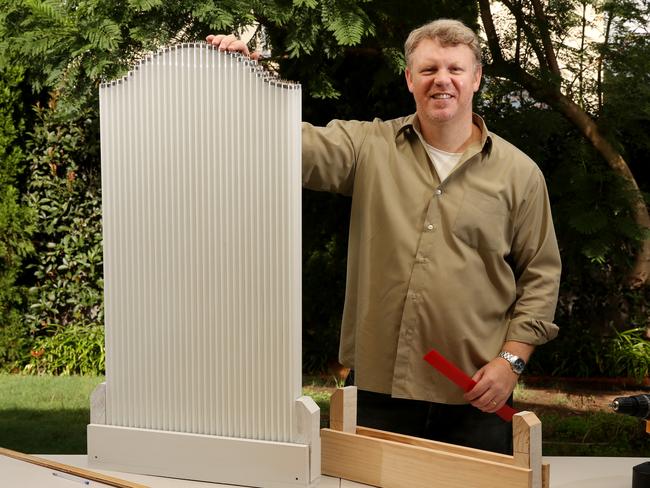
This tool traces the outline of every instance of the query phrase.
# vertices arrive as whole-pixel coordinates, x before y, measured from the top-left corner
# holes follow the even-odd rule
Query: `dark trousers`
[[[512,424],[504,421],[495,414],[485,413],[470,405],[453,405],[434,403],[423,401],[393,398],[390,395],[358,390],[357,397],[357,425],[438,441],[511,455],[512,451]],[[512,396],[508,403],[512,405]]]

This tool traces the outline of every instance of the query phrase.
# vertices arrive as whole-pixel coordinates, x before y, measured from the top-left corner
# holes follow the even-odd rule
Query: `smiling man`
[[[472,100],[481,83],[481,51],[476,33],[456,20],[439,19],[412,31],[405,44],[406,82],[416,104],[416,114],[389,121],[333,121],[325,128],[303,123],[303,183],[306,188],[352,195],[346,294],[341,331],[339,360],[353,370],[354,383],[358,386],[358,424],[502,453],[511,453],[512,427],[493,413],[511,400],[514,387],[534,348],[557,336],[557,326],[553,324],[561,267],[544,179],[538,167],[526,155],[487,129],[483,120],[472,112]],[[470,374],[478,384],[466,395],[422,359],[432,347]],[[231,36],[208,36],[208,41],[224,49],[248,52],[245,45]]]
[[[421,125],[422,134],[426,141],[437,142],[439,149],[445,149],[454,152],[461,152],[470,140],[480,138],[480,128],[472,123],[472,101],[474,93],[479,89],[481,78],[481,65],[476,53],[466,44],[443,45],[438,38],[419,38],[427,32],[425,30],[410,36],[406,46],[408,65],[406,71],[407,85],[415,100],[418,118]]]

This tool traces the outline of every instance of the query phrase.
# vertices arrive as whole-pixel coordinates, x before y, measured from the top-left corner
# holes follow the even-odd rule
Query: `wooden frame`
[[[435,486],[439,488],[475,487],[479,488],[549,488],[549,465],[542,465],[541,450],[541,423],[533,412],[520,412],[513,417],[513,440],[514,454],[511,456],[356,426],[356,387],[347,387],[335,391],[332,397],[330,415],[332,429],[321,429],[322,469],[323,474],[381,487],[405,487],[414,488]]]

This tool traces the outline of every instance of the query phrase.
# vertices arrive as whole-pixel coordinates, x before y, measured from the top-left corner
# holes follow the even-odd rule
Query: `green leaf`
[[[392,47],[388,47],[381,50],[384,57],[393,71],[398,74],[402,74],[406,68],[406,61],[403,50]]]
[[[318,5],[318,0],[293,0],[293,5],[296,7],[316,8]]]
[[[340,92],[334,87],[331,79],[325,76],[322,76],[309,85],[309,92],[310,96],[316,99],[338,99],[340,96]]]
[[[121,34],[119,25],[110,19],[104,19],[98,24],[93,26],[89,26],[82,34],[84,38],[91,42],[94,48],[102,50],[113,50],[117,48],[121,39]]]
[[[70,25],[70,21],[64,7],[65,3],[57,0],[25,0],[24,5],[29,8],[36,19],[45,21],[51,24]]]
[[[129,7],[137,11],[146,12],[151,10],[164,4],[162,0],[128,0]]]
[[[355,4],[346,5],[342,8],[340,2],[322,2],[322,20],[324,25],[327,30],[333,33],[338,43],[341,45],[347,46],[359,44],[364,36],[369,35],[374,35],[375,31],[374,26],[366,14]]]

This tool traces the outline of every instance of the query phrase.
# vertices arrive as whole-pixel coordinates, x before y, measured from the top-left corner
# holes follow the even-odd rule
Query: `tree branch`
[[[551,72],[559,78],[561,75],[552,43],[550,32],[548,26],[548,19],[539,0],[531,0],[533,7],[534,14],[540,28],[542,45],[543,45],[548,67]]]
[[[598,113],[602,113],[603,101],[603,90],[602,81],[604,61],[604,50],[609,49],[609,43],[611,27],[614,19],[614,12],[613,9],[606,12],[607,18],[603,45],[598,60],[597,86],[598,104]]]
[[[529,22],[526,22],[521,5],[515,5],[509,0],[499,0],[505,5],[515,18],[518,25],[520,25],[528,41],[528,43],[534,51],[539,63],[541,69],[543,70],[549,66],[544,55],[544,53],[538,43],[537,36],[532,30]]]
[[[579,89],[579,96],[578,96],[580,104],[584,107],[585,106],[584,95],[584,73],[585,69],[584,64],[584,54],[586,35],[586,4],[583,0],[582,7],[581,41],[579,52],[579,69],[578,73]]]
[[[514,59],[516,63],[521,63],[521,53],[522,31],[522,27],[521,23],[517,19],[516,24],[516,39]],[[521,9],[521,0],[517,0],[518,6]]]
[[[479,6],[481,18],[486,34],[489,48],[492,58],[495,63],[500,63],[504,61],[498,38],[494,24],[490,7],[490,0],[479,0]]]

